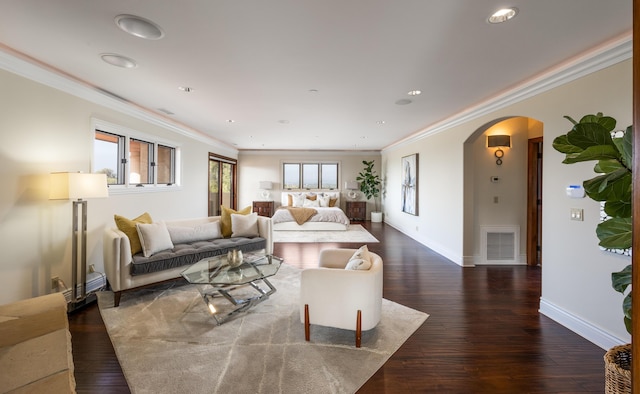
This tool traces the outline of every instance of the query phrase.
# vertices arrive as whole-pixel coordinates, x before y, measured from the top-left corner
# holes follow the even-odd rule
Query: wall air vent
[[[481,242],[481,264],[519,264],[519,245],[520,241],[519,226],[481,226],[481,233],[482,237]]]

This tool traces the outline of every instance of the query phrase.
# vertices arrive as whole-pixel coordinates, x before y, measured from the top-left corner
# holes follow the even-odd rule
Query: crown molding
[[[221,141],[205,135],[200,132],[176,123],[164,118],[160,115],[126,101],[105,91],[101,91],[96,88],[76,79],[57,70],[51,68],[0,44],[0,68],[7,71],[66,93],[113,110],[187,137],[204,143],[216,146],[230,155],[237,155],[238,151]]]
[[[382,149],[383,153],[395,150],[485,115],[514,104],[552,89],[631,58],[632,54],[632,33],[629,32],[617,38],[569,60],[487,100],[462,111],[455,115],[421,130]]]

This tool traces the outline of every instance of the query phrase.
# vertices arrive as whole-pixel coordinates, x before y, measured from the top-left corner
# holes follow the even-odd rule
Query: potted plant
[[[578,123],[570,117],[564,116],[575,125],[567,134],[559,136],[553,141],[553,148],[566,155],[563,163],[567,164],[595,160],[596,164],[594,170],[598,175],[583,182],[584,191],[593,200],[603,202],[607,219],[598,224],[596,230],[600,246],[607,249],[628,250],[632,245],[632,177],[633,155],[633,135],[632,126],[627,127],[626,131],[615,131],[616,123],[615,119],[599,113],[595,115],[585,115]],[[625,388],[620,391],[620,387],[628,387],[628,393],[631,389],[631,376],[630,369],[631,349],[630,344],[611,348],[605,356],[606,393],[627,392]],[[612,288],[623,294],[631,287],[631,263],[621,271],[612,273]],[[623,300],[622,306],[626,330],[631,334],[631,295],[629,291]],[[628,385],[619,383],[628,381]]]
[[[356,180],[360,182],[360,191],[366,196],[367,200],[374,198],[374,203],[375,211],[371,212],[371,222],[382,222],[382,212],[378,208],[378,199],[380,192],[381,177],[373,170],[374,160],[367,161],[363,159],[364,168],[357,176]]]

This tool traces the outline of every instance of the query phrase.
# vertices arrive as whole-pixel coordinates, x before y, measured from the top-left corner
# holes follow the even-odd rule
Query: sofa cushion
[[[159,252],[147,258],[141,253],[133,256],[130,273],[132,276],[161,271],[187,265],[193,264],[205,258],[214,256],[227,254],[230,250],[239,249],[245,252],[257,251],[266,248],[266,239],[261,237],[247,238],[249,237],[236,237],[232,238],[222,238],[206,241],[202,241],[180,244],[175,244],[173,249]]]
[[[232,231],[231,214],[240,214],[245,215],[251,213],[252,207],[250,206],[238,211],[228,208],[224,206],[221,206],[221,229],[223,237],[227,238],[232,235]]]
[[[142,248],[143,256],[148,257],[162,250],[172,249],[174,246],[166,226],[162,221],[158,223],[147,224],[139,223],[136,226]]]
[[[126,234],[130,241],[131,251],[132,255],[142,252],[142,248],[136,226],[137,223],[149,224],[152,223],[151,216],[146,212],[141,215],[133,219],[129,219],[119,215],[114,215],[114,218],[117,228],[121,231]]]
[[[191,226],[183,225],[175,225],[167,224],[167,228],[170,235],[171,239],[174,244],[207,240],[216,239],[222,237],[220,221],[213,221],[215,222],[204,223]]]
[[[258,218],[258,214],[254,212],[246,215],[234,214],[231,215],[232,229],[232,237],[254,237],[259,235],[257,222]]]

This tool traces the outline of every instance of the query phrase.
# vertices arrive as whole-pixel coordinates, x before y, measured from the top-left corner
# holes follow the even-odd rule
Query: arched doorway
[[[535,119],[521,116],[511,116],[496,119],[487,123],[473,132],[464,143],[464,266],[472,266],[482,264],[526,264],[534,253],[529,251],[530,239],[535,239],[537,257],[541,227],[540,221],[541,201],[541,156],[536,164],[535,171],[530,171],[531,153],[537,155],[542,152],[541,140],[543,132],[543,124]],[[494,155],[497,148],[487,147],[487,136],[508,135],[510,139],[510,146],[501,148],[503,155],[499,159]],[[529,141],[538,141],[537,145],[538,151],[532,153]],[[533,214],[538,219],[534,224],[529,223]],[[535,201],[535,209],[528,206],[530,201]],[[539,260],[535,259],[531,264],[536,264]],[[535,186],[532,192],[531,185]]]

